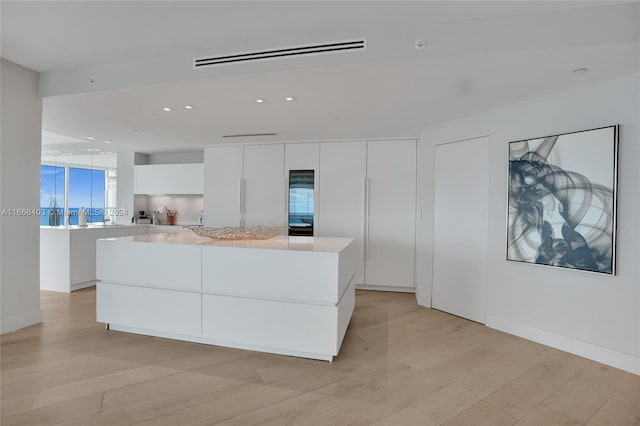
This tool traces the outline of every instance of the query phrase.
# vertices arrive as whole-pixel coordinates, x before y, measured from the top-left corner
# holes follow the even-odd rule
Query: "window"
[[[56,226],[64,224],[65,190],[65,168],[61,167],[45,165],[41,165],[40,203],[41,210],[40,225]]]
[[[69,225],[78,225],[78,212],[83,206],[87,211],[87,222],[103,222],[104,218],[105,198],[105,170],[100,170],[69,167],[69,186],[68,203]]]
[[[107,170],[63,166],[41,165],[41,191],[40,204],[42,212],[40,222],[40,226],[58,226],[67,224],[64,218],[68,218],[68,225],[78,225],[78,216],[80,208],[84,207],[87,211],[87,222],[103,222],[105,213],[106,188],[107,180],[111,186],[115,188],[115,171],[107,178]],[[110,194],[110,198],[115,198],[115,190]]]

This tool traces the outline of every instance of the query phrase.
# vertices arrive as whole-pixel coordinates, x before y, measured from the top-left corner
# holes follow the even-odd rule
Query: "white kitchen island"
[[[358,259],[352,238],[301,237],[276,237],[268,240],[236,241],[213,240],[183,232],[168,234],[143,235],[104,239],[97,242],[98,257],[97,270],[97,321],[109,324],[109,329],[195,342],[331,361],[338,353],[355,305],[355,286],[353,279]]]

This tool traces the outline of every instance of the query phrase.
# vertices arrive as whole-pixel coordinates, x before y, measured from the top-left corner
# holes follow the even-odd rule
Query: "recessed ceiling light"
[[[193,106],[189,105],[185,105],[184,108],[188,110],[194,109],[193,108]]]
[[[259,98],[254,101],[257,103],[263,103],[266,101],[263,99]]]
[[[86,150],[90,152],[91,152],[94,150],[90,148],[88,149]]]
[[[588,70],[588,68],[581,67],[583,68],[578,68],[571,71],[571,74],[578,75],[586,73]]]
[[[91,140],[95,140],[95,137],[89,136],[87,136],[86,139]]]
[[[111,141],[104,141],[105,144],[111,144]]]
[[[284,101],[288,101],[290,102],[295,100],[295,98],[291,96],[288,96],[284,98],[286,100]]]
[[[163,107],[162,110],[167,112],[172,111],[172,108],[168,107]]]

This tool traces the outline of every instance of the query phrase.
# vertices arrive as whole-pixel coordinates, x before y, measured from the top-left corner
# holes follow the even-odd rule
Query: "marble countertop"
[[[113,229],[129,227],[169,228],[175,228],[175,232],[186,230],[182,228],[187,225],[151,224],[90,224],[85,227],[81,227],[77,225],[46,226],[40,226],[40,230],[80,230],[103,229]]]
[[[349,245],[355,239],[351,238],[323,237],[296,237],[280,236],[262,240],[216,240],[199,236],[191,232],[172,232],[168,233],[147,234],[115,238],[109,238],[103,239],[109,241],[120,241],[125,242],[167,244],[186,245],[193,245],[211,247],[249,248],[256,249],[301,251],[324,252],[339,252]]]

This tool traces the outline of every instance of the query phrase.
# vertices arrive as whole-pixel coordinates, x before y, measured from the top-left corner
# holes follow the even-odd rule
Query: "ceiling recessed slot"
[[[344,52],[347,51],[366,51],[366,38],[361,39],[338,41],[279,48],[257,51],[245,52],[229,55],[194,58],[194,68],[198,68],[223,65],[246,62],[250,62],[290,57],[297,57]]]
[[[275,136],[278,134],[276,133],[253,133],[251,134],[236,134],[224,135],[221,137],[226,138],[233,138],[250,137],[271,136]]]

